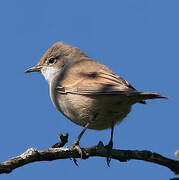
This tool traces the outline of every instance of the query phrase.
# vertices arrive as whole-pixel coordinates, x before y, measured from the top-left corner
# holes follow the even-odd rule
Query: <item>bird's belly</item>
[[[127,101],[118,95],[114,96],[108,95],[89,96],[83,95],[73,94],[67,93],[69,94],[58,94],[56,98],[54,98],[59,100],[54,101],[53,97],[52,100],[57,109],[61,112],[69,119],[73,122],[79,125],[84,126],[85,126],[87,122],[90,122],[89,129],[93,129],[100,130],[110,128],[112,125],[122,121],[122,119],[126,117],[126,115],[130,112],[131,106],[130,104],[126,103]]]

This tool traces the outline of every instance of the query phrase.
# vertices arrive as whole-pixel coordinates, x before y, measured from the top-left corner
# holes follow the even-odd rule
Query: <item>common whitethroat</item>
[[[61,42],[57,42],[51,47],[47,51],[36,65],[26,70],[25,73],[36,72],[40,72],[45,78],[48,81],[50,89],[50,97],[55,107],[64,115],[73,122],[84,127],[84,128],[74,143],[74,146],[79,146],[79,142],[81,137],[87,128],[91,129],[100,130],[111,128],[111,136],[108,147],[112,148],[113,144],[113,132],[114,126],[123,120],[131,110],[132,105],[139,103],[146,104],[146,99],[167,98],[157,93],[143,92],[139,92],[131,85],[127,81],[113,73],[110,69],[101,63],[88,57],[87,55],[77,48]]]

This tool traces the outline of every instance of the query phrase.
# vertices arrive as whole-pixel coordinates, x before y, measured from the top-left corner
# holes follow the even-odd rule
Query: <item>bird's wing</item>
[[[90,95],[111,94],[128,94],[135,93],[136,91],[134,87],[130,85],[127,81],[113,73],[110,69],[103,65],[95,61],[91,61],[84,64],[87,66],[83,66],[83,62],[80,69],[79,67],[78,70],[74,70],[74,66],[71,70],[68,69],[69,74],[68,72],[64,77],[64,79],[57,88],[58,93],[70,93],[79,94]],[[95,62],[96,63],[92,66],[90,65]],[[86,69],[82,68],[86,67]]]

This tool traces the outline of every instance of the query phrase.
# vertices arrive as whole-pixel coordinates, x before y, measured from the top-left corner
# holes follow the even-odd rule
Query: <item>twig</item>
[[[68,141],[68,134],[67,133],[65,134],[61,134],[61,132],[58,136],[58,139],[61,141],[57,143],[52,146],[52,148],[59,148],[64,146]]]
[[[98,156],[99,157],[109,157],[113,159],[119,160],[121,162],[125,162],[132,159],[138,160],[142,160],[155,163],[163,166],[167,167],[176,174],[178,174],[179,172],[179,161],[170,159],[162,156],[160,154],[149,152],[151,151],[125,150],[120,150],[112,149],[110,153],[109,152],[104,146],[102,142],[100,142],[97,146],[82,148],[83,152],[83,158],[86,159],[90,157]],[[17,168],[33,162],[42,161],[50,161],[60,159],[76,158],[80,158],[81,157],[76,149],[69,147],[63,147],[59,148],[51,148],[44,150],[37,150],[33,148],[28,149],[27,151],[20,155],[16,157],[10,159],[2,163],[0,163],[0,174],[5,173],[9,173],[13,170]]]

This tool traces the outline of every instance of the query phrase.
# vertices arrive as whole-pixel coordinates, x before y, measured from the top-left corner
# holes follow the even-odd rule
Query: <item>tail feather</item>
[[[163,98],[164,99],[168,99],[168,97],[162,95],[157,93],[145,92],[136,92],[136,93],[132,95],[134,101],[136,102],[143,103],[144,105],[145,100],[150,99],[158,99]]]

